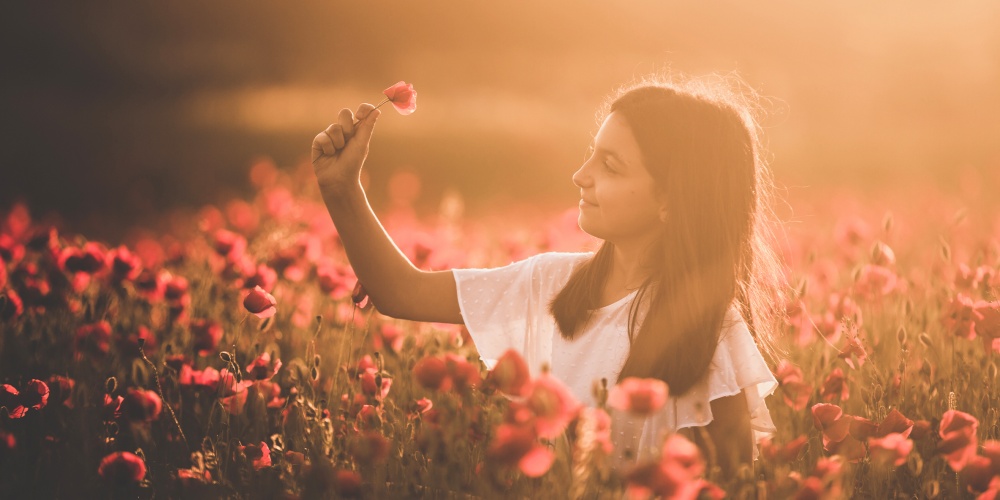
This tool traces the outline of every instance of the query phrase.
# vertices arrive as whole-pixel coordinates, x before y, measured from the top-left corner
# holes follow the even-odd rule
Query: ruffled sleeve
[[[762,356],[753,339],[746,324],[735,308],[730,308],[724,321],[719,343],[710,366],[708,377],[697,389],[677,398],[676,429],[706,425],[713,420],[710,402],[723,397],[736,395],[744,391],[749,411],[754,443],[758,443],[764,437],[773,435],[776,430],[764,399],[776,390],[778,383]],[[756,460],[758,451],[755,445],[753,455]]]
[[[713,420],[711,401],[744,392],[749,412],[754,443],[753,458],[757,459],[759,452],[757,445],[763,437],[772,436],[776,430],[765,401],[766,397],[775,391],[779,384],[768,367],[738,311],[733,307],[728,311],[723,323],[718,346],[711,362],[708,375],[680,397],[671,396],[660,411],[641,422],[634,421],[626,416],[621,417],[621,438],[627,446],[635,451],[635,457],[640,460],[657,455],[666,435],[683,428],[705,426]],[[628,430],[638,424],[642,430],[637,432]]]

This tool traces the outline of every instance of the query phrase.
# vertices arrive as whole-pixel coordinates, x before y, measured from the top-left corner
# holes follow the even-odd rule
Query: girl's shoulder
[[[553,251],[540,253],[533,256],[529,259],[534,261],[533,266],[534,270],[533,274],[535,279],[548,280],[561,277],[567,278],[577,267],[593,257],[593,252],[557,252]]]

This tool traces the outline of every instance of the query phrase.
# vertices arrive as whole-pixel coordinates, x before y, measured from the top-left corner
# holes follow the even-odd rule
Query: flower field
[[[983,195],[937,195],[931,187],[894,199],[863,200],[832,195],[787,200],[794,209],[780,242],[789,284],[786,325],[772,369],[781,386],[767,401],[779,433],[761,446],[761,460],[735,477],[724,477],[681,435],[668,437],[658,461],[623,470],[610,469],[607,406],[641,412],[662,405],[669,389],[640,379],[595,391],[596,401],[575,402],[559,381],[546,374],[532,379],[517,353],[507,353],[492,372],[484,369],[462,326],[403,322],[378,315],[355,280],[308,168],[284,172],[263,161],[250,170],[258,195],[171,219],[165,229],[116,247],[32,219],[29,206],[14,205],[0,222],[0,496],[54,498],[642,498],[993,498],[1000,489],[1000,414],[997,383],[1000,324],[1000,209]],[[458,199],[450,196],[432,220],[418,219],[404,202],[381,216],[386,228],[415,265],[427,269],[499,266],[543,251],[593,249],[595,242],[576,228],[576,211],[548,214],[508,213],[467,218]]]

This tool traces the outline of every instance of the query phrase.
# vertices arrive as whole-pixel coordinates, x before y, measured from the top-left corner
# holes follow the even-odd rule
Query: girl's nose
[[[592,181],[590,176],[586,171],[586,162],[573,174],[572,179],[576,186],[582,188],[589,187]]]

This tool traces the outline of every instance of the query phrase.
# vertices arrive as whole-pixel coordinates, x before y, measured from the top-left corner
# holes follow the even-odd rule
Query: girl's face
[[[627,241],[647,238],[662,225],[661,216],[666,217],[664,205],[657,200],[655,193],[655,184],[642,161],[641,151],[625,119],[614,112],[608,115],[595,137],[591,155],[573,175],[573,183],[581,189],[579,224],[581,229],[592,236],[620,244]]]

